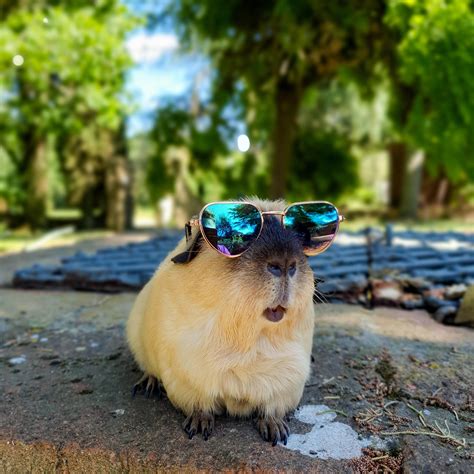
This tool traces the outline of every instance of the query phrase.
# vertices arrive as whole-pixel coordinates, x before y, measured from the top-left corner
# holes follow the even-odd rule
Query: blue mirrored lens
[[[208,205],[203,211],[201,217],[202,229],[209,243],[222,254],[232,256],[238,255],[244,252],[253,243],[260,233],[262,222],[261,216],[259,210],[253,205],[246,203],[217,203]]]
[[[309,255],[320,253],[327,249],[333,240],[337,231],[339,223],[339,218],[337,210],[332,204],[326,203],[307,203],[305,204],[296,204],[289,207],[284,217],[283,222],[285,227],[295,232],[302,243],[305,253]]]

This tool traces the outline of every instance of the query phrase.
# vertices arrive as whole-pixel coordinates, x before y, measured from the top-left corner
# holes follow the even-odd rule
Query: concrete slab
[[[124,323],[134,299],[134,294],[106,295],[94,293],[46,291],[0,290],[0,384],[3,390],[0,410],[0,471],[5,472],[124,472],[220,470],[225,471],[369,472],[386,467],[393,471],[416,472],[469,472],[471,454],[468,443],[473,415],[472,382],[474,378],[474,334],[471,329],[438,325],[426,312],[383,309],[368,311],[355,306],[337,305],[316,305],[316,333],[314,342],[312,372],[302,400],[308,417],[292,416],[289,423],[295,438],[294,446],[308,443],[303,451],[271,446],[261,440],[249,421],[218,416],[215,435],[205,442],[199,436],[189,441],[180,427],[184,417],[165,399],[130,398],[130,388],[139,375],[124,341]],[[342,443],[334,450],[314,451],[327,448],[317,433],[331,433],[337,442],[345,432],[352,445]],[[334,459],[349,452],[355,453],[368,440],[357,459]],[[447,422],[451,436],[435,435],[436,424],[443,428]],[[393,432],[414,431],[416,435],[386,435]],[[428,427],[422,427],[417,409]],[[314,441],[315,449],[306,449]]]

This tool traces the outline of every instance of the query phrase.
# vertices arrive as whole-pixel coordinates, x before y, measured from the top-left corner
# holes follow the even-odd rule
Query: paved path
[[[130,398],[130,387],[139,376],[123,338],[124,323],[135,295],[2,289],[0,293],[0,382],[2,397],[0,408],[0,471],[5,472],[133,472],[164,470],[183,472],[197,469],[234,471],[269,470],[308,472],[370,472],[387,465],[393,472],[403,467],[404,472],[468,472],[473,467],[468,448],[455,448],[472,435],[473,401],[470,391],[474,377],[473,334],[472,329],[439,325],[424,311],[405,311],[382,308],[368,311],[356,306],[316,305],[316,333],[314,341],[312,372],[302,402],[303,409],[290,419],[290,449],[262,442],[249,421],[218,417],[215,434],[207,443],[199,437],[188,441],[181,428],[182,416],[166,399]],[[449,425],[451,439],[436,432],[436,423],[442,428]],[[391,431],[417,431],[415,436],[382,434]],[[423,427],[414,409],[419,410],[428,427]],[[356,455],[356,459],[343,459]]]
[[[102,238],[87,239],[68,245],[50,247],[32,252],[19,252],[4,254],[0,253],[0,286],[11,285],[12,279],[16,270],[36,264],[45,265],[58,265],[63,258],[69,257],[76,252],[83,252],[90,253],[95,252],[100,249],[132,243],[142,242],[151,238],[156,233],[145,231],[137,231],[135,232],[125,232],[120,234],[116,234]]]

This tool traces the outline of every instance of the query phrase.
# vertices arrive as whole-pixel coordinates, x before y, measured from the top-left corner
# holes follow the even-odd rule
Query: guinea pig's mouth
[[[280,305],[276,306],[278,307],[273,308],[269,308],[265,309],[264,314],[264,315],[269,321],[276,322],[280,321],[283,317],[286,311],[286,308]]]

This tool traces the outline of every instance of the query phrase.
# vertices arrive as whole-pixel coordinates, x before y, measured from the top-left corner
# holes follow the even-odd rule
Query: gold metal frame
[[[304,253],[309,256],[314,256],[324,252],[331,246],[335,239],[338,232],[340,223],[344,221],[345,217],[339,213],[339,211],[335,205],[327,201],[303,201],[290,204],[282,211],[263,211],[256,205],[248,201],[217,201],[206,204],[201,210],[198,216],[193,216],[185,225],[187,241],[189,239],[191,232],[191,227],[199,226],[200,228],[201,234],[209,246],[222,255],[228,258],[235,258],[239,257],[248,250],[248,248],[242,252],[236,255],[228,255],[224,254],[214,247],[207,238],[203,230],[202,221],[202,215],[206,208],[215,204],[247,204],[252,206],[259,212],[261,220],[260,230],[254,241],[258,240],[263,228],[265,215],[277,215],[281,216],[281,223],[283,227],[285,227],[284,218],[288,210],[295,205],[310,204],[328,204],[334,207],[338,216],[337,226],[334,235],[329,244],[320,251]]]

